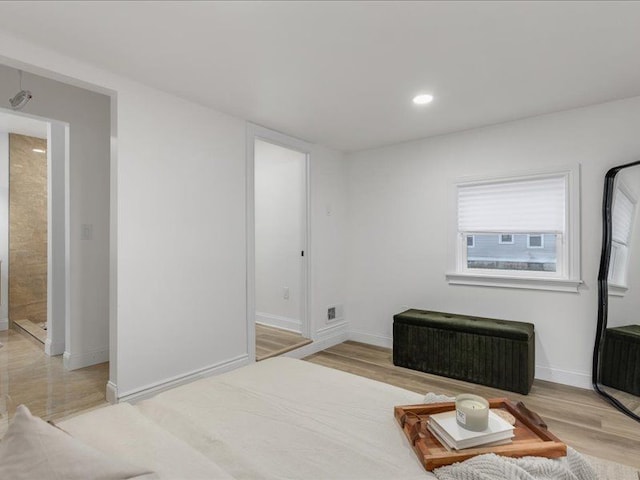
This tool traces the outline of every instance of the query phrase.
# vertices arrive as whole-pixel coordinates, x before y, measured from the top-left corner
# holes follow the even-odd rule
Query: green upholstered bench
[[[529,393],[534,377],[535,351],[534,324],[411,309],[394,316],[393,333],[393,361],[395,365],[525,394]]]
[[[603,384],[640,397],[640,325],[628,325],[614,328],[608,328],[605,333],[603,351],[601,363],[601,380]]]

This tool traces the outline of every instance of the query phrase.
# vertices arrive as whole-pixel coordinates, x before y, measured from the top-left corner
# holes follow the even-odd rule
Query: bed
[[[394,405],[420,403],[424,396],[395,387],[303,361],[281,357],[267,360],[221,375],[200,380],[165,392],[135,405],[122,404],[97,410],[59,423],[62,429],[99,450],[153,470],[161,478],[310,479],[415,479],[436,478],[424,470],[395,421],[393,411]],[[180,454],[165,454],[179,447]]]
[[[424,470],[393,417],[393,406],[422,403],[424,396],[390,385],[299,360],[280,357],[267,360],[217,376],[199,380],[162,393],[133,405],[126,403],[100,408],[57,423],[59,430],[30,415],[25,407],[14,416],[14,425],[22,422],[35,428],[35,432],[0,441],[0,478],[43,478],[38,472],[60,471],[46,478],[83,479],[224,479],[370,480],[381,479],[435,479],[435,475]],[[40,452],[35,456],[25,453],[30,449]],[[21,464],[11,470],[11,462]],[[24,463],[31,469],[26,475]],[[570,478],[596,478],[584,476]]]

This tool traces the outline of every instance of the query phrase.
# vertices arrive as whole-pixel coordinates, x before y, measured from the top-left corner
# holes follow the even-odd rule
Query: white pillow
[[[153,479],[157,477],[147,469],[137,467],[118,459],[112,458],[79,441],[31,414],[26,406],[19,405],[4,437],[0,442],[0,478],[16,480],[121,480],[135,478]]]

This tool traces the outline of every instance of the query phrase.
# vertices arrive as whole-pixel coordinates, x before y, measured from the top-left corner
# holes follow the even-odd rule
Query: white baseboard
[[[313,342],[300,348],[288,352],[282,355],[283,356],[293,358],[303,358],[317,352],[333,346],[348,340],[347,323],[345,322],[338,322],[318,330],[318,331]]]
[[[115,404],[118,403],[118,398],[117,387],[113,382],[109,381],[108,382],[106,386],[106,398],[107,402],[111,404]]]
[[[151,397],[163,391],[203,378],[223,373],[246,365],[250,363],[247,353],[240,356],[183,375],[170,378],[136,389],[125,392],[119,392],[117,386],[110,382],[107,384],[107,398],[113,397],[114,403],[121,402],[137,402]]]
[[[65,350],[65,346],[64,342],[52,343],[48,337],[45,341],[44,349],[46,354],[50,356],[55,356],[63,354]]]
[[[300,333],[302,328],[301,322],[302,321],[286,317],[274,315],[263,312],[256,312],[255,317],[256,323],[286,330],[291,331],[296,333]]]
[[[548,381],[561,384],[573,386],[585,389],[592,389],[591,374],[564,370],[540,366],[535,366],[535,379]]]
[[[109,348],[86,352],[75,354],[65,351],[63,355],[63,365],[68,370],[74,370],[109,361]]]
[[[386,348],[392,348],[393,344],[393,339],[389,337],[378,335],[355,331],[349,331],[349,340],[363,343]]]
[[[8,330],[9,326],[9,322],[8,318],[4,319],[0,319],[0,331],[3,331]]]

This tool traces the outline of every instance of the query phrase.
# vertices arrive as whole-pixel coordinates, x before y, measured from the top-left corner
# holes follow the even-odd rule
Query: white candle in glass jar
[[[458,424],[465,429],[475,431],[482,431],[488,429],[489,404],[487,400],[479,396],[471,394],[462,394],[457,396],[455,401],[456,409],[456,419]]]

